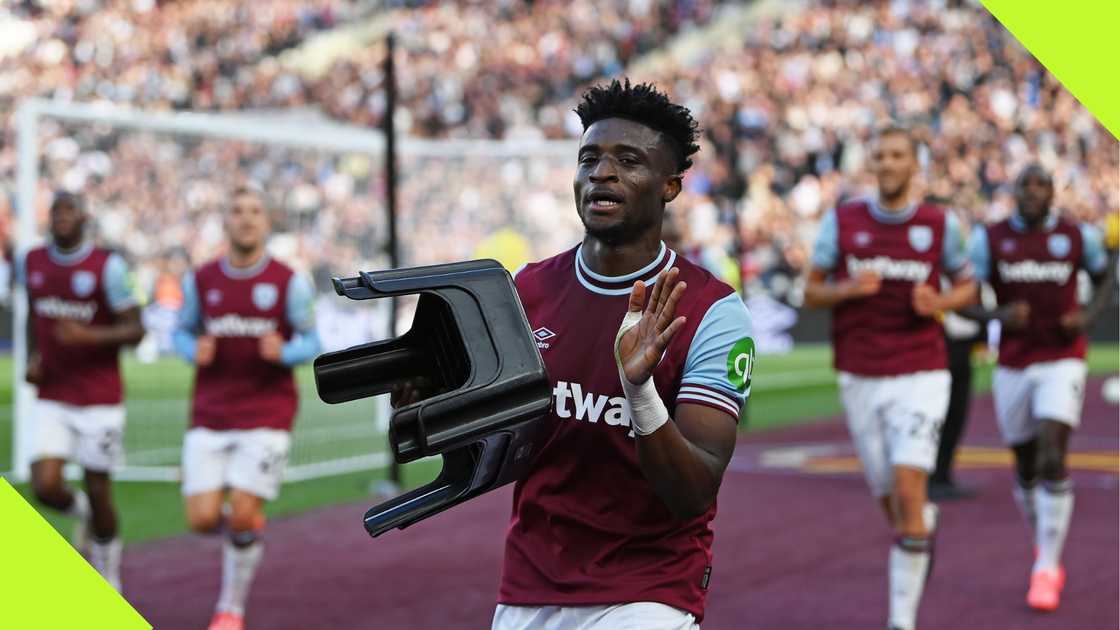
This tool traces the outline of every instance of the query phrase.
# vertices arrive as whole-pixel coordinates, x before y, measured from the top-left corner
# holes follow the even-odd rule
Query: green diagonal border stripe
[[[0,477],[0,520],[3,524],[0,537],[0,585],[0,627],[45,630],[101,629],[110,630],[150,630],[150,626],[15,490],[4,478]]]
[[[1047,0],[980,0],[989,12],[1041,63],[1060,81],[1073,96],[1107,128],[1115,138],[1120,138],[1120,83],[1117,79],[1117,63],[1120,58],[1120,0],[1073,0],[1062,2]]]

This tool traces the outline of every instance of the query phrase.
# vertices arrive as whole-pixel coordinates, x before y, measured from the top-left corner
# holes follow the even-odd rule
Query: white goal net
[[[53,191],[64,189],[84,194],[94,239],[121,252],[130,263],[148,334],[139,346],[122,354],[127,413],[125,466],[115,473],[120,479],[177,480],[182,436],[188,425],[192,368],[172,353],[170,337],[181,295],[177,284],[186,270],[220,254],[224,241],[220,213],[236,185],[254,181],[265,191],[274,222],[269,252],[311,278],[317,290],[317,325],[327,351],[382,338],[389,332],[388,301],[353,302],[334,295],[329,278],[388,267],[383,135],[380,131],[339,125],[319,119],[282,114],[154,113],[89,105],[29,100],[18,112],[19,150],[17,256],[46,238],[46,209]],[[494,256],[508,266],[557,252],[575,242],[581,232],[569,191],[576,153],[573,142],[432,141],[405,139],[398,143],[398,226],[401,265],[410,266]],[[390,461],[386,440],[387,401],[370,399],[331,406],[318,400],[310,364],[296,370],[301,397],[287,477],[290,481],[385,466]],[[34,390],[21,380],[26,356],[26,299],[23,287],[16,287],[13,299],[12,418],[0,418],[0,433],[11,432],[12,456],[0,452],[0,472],[10,467],[15,478],[25,479],[34,427]],[[398,317],[397,331],[404,332],[412,317],[407,299]]]

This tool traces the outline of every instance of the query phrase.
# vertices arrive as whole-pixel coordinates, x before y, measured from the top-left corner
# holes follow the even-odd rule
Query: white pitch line
[[[753,375],[751,387],[752,391],[775,391],[791,389],[808,386],[817,386],[831,384],[836,382],[836,376],[833,371],[811,370],[803,370],[799,371],[792,371],[771,373],[757,372]]]

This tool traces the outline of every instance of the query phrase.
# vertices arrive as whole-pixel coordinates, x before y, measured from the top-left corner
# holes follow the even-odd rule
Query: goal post
[[[280,206],[270,250],[317,281],[317,316],[326,351],[385,337],[391,329],[387,305],[379,301],[352,304],[330,293],[324,275],[344,276],[388,266],[381,163],[386,144],[381,132],[288,112],[203,113],[199,112],[152,112],[111,106],[30,99],[18,109],[17,257],[45,240],[44,197],[57,188],[89,189],[86,202],[108,243],[122,251],[150,286],[153,273],[168,273],[167,240],[182,232],[183,267],[199,265],[217,250],[206,244],[221,237],[217,198],[235,178],[263,180],[270,204]],[[540,257],[574,244],[581,230],[570,201],[576,143],[569,141],[435,140],[403,138],[398,141],[401,265],[412,266],[494,255],[487,242],[506,248],[506,236],[528,246],[516,250],[519,257]],[[125,432],[125,465],[114,473],[119,480],[178,480],[181,442],[188,420],[192,369],[151,332],[139,348],[122,354],[128,421]],[[388,397],[335,405],[322,404],[315,391],[309,365],[297,369],[300,400],[286,480],[297,480],[384,467],[391,457],[387,447]],[[27,354],[26,326],[28,317],[25,287],[13,290],[12,424],[13,449],[10,474],[16,479],[27,479],[32,452],[34,390],[22,380]],[[154,304],[145,307],[145,320],[165,326],[172,314]],[[408,329],[412,305],[405,302],[396,329]],[[116,179],[145,187],[133,200]],[[163,207],[164,223],[153,222],[146,204]],[[121,173],[134,163],[139,173]]]

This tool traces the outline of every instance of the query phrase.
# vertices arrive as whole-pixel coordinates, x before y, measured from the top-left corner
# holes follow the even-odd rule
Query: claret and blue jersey
[[[552,383],[554,407],[546,419],[550,432],[528,477],[516,484],[499,603],[530,605],[588,605],[646,601],[661,602],[703,617],[707,570],[711,565],[712,521],[716,508],[685,522],[677,521],[646,479],[639,466],[628,404],[623,394],[613,353],[616,333],[626,311],[632,286],[638,279],[651,286],[659,274],[675,266],[687,287],[677,309],[688,321],[671,342],[653,375],[654,384],[671,415],[679,404],[703,405],[724,413],[729,423],[736,422],[749,392],[754,355],[750,316],[739,295],[705,270],[681,258],[663,245],[655,261],[632,274],[615,278],[594,273],[583,262],[579,247],[525,267],[516,274],[516,286]]]
[[[313,292],[309,281],[278,261],[266,257],[248,269],[234,268],[224,259],[214,261],[185,276],[182,283],[184,300],[174,337],[176,351],[188,361],[194,361],[198,336],[205,334],[216,338],[217,352],[212,364],[197,369],[192,406],[192,425],[215,429],[290,428],[299,403],[291,367],[316,357],[321,348],[314,322]],[[279,366],[260,357],[259,338],[270,333],[279,334],[284,340]]]
[[[915,204],[899,212],[886,211],[873,200],[858,200],[843,204],[824,216],[812,255],[813,267],[830,273],[838,281],[858,276],[863,271],[873,271],[883,280],[880,289],[875,295],[840,303],[834,309],[832,323],[835,368],[842,371],[864,376],[894,376],[922,371],[945,369],[946,361],[941,326],[935,319],[919,315],[913,308],[911,295],[915,286],[925,283],[939,292],[942,275],[961,280],[971,278],[972,270],[960,225],[955,216],[935,204]]]
[[[57,322],[67,319],[94,326],[113,324],[116,314],[137,306],[138,302],[132,290],[127,263],[120,254],[86,241],[73,252],[64,252],[52,245],[35,248],[16,264],[16,280],[28,288],[32,328],[41,362],[42,375],[38,391],[39,398],[81,406],[119,404],[124,396],[118,361],[119,348],[114,346],[61,346],[55,338],[54,330]]]
[[[1032,364],[1068,358],[1085,358],[1088,338],[1083,334],[1071,336],[1062,331],[1060,320],[1063,315],[1077,308],[1077,270],[1082,269],[1095,276],[1104,272],[1108,263],[1108,257],[1100,231],[1089,225],[1070,222],[1051,213],[1039,230],[1028,230],[1026,223],[1017,215],[992,225],[976,227],[972,234],[969,251],[978,279],[991,285],[1000,304],[1022,301],[1029,305],[1030,313],[1027,325],[1023,330],[1006,329],[1001,332],[999,362],[1006,367],[1022,368]]]

